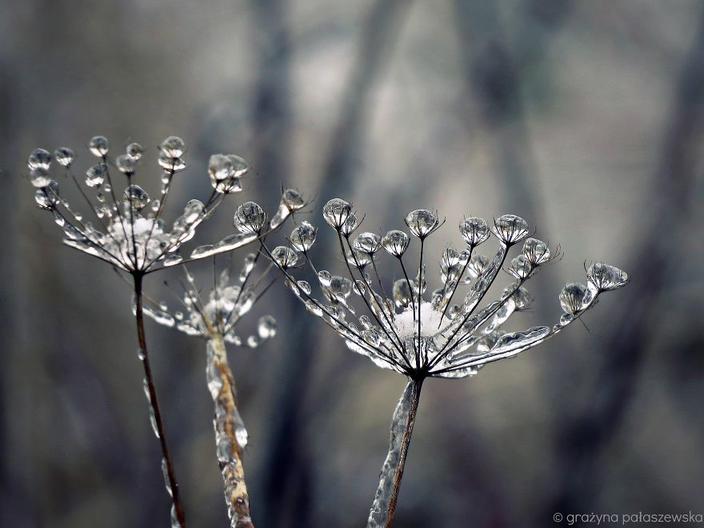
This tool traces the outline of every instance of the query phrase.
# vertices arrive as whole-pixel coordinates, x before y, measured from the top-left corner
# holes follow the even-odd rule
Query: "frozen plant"
[[[96,162],[85,173],[82,184],[74,172],[74,151],[65,147],[58,148],[53,154],[41,148],[35,149],[28,158],[29,180],[35,188],[35,201],[40,208],[49,212],[62,231],[64,244],[105,262],[131,278],[134,290],[135,315],[139,345],[138,354],[144,369],[144,385],[152,426],[162,449],[162,466],[167,490],[172,498],[171,518],[173,527],[185,527],[185,517],[163,424],[150,364],[144,329],[143,306],[143,281],[146,275],[164,268],[238,248],[256,240],[262,234],[248,230],[228,236],[217,244],[197,247],[185,259],[180,253],[182,246],[192,239],[199,224],[209,217],[227,195],[241,190],[241,179],[248,171],[248,164],[238,156],[221,154],[211,155],[208,171],[213,191],[205,203],[195,199],[188,201],[182,213],[169,228],[162,215],[174,178],[187,167],[184,160],[185,146],[183,140],[174,136],[167,137],[159,146],[158,163],[161,183],[159,197],[153,198],[134,181],[137,168],[143,157],[143,148],[137,143],[132,143],[114,159],[109,156],[109,142],[104,136],[95,136],[90,141],[88,147]],[[53,161],[57,164],[63,177],[74,185],[88,209],[89,219],[72,206],[51,173]],[[283,195],[289,201],[282,204],[269,225],[277,228],[296,205],[301,197],[292,191]]]
[[[277,278],[270,276],[271,263],[255,279],[253,274],[262,253],[251,253],[245,257],[242,268],[236,278],[231,277],[230,269],[225,267],[214,281],[214,287],[206,294],[201,293],[192,274],[187,269],[181,310],[170,310],[165,303],[146,303],[144,313],[162,325],[175,328],[188,335],[200,337],[206,340],[206,378],[208,388],[214,403],[214,425],[217,458],[223,478],[225,498],[231,528],[253,528],[243,465],[243,452],[248,442],[248,434],[238,408],[234,377],[227,359],[226,343],[252,348],[256,348],[264,341],[276,335],[276,321],[270,314],[258,318],[257,333],[244,339],[236,333],[237,327],[243,317],[249,313],[255,304],[269,289]],[[246,202],[238,207],[235,217],[235,226],[242,230],[262,231],[267,225],[266,216],[260,206],[253,202]],[[294,191],[286,191],[288,197],[283,199],[290,201]]]
[[[568,283],[558,296],[564,314],[554,326],[537,326],[520,331],[506,331],[502,327],[514,312],[526,309],[533,300],[523,286],[542,266],[554,258],[556,252],[543,241],[530,237],[528,224],[520,217],[508,214],[496,218],[491,228],[483,218],[467,217],[458,224],[463,243],[462,250],[444,249],[440,261],[441,286],[426,296],[425,240],[443,224],[436,213],[425,209],[414,210],[405,217],[405,224],[412,235],[400,230],[392,230],[383,235],[370,232],[355,234],[360,222],[350,203],[335,197],[323,207],[324,221],[335,230],[347,276],[316,269],[309,255],[318,230],[306,221],[292,231],[288,245],[269,250],[262,242],[263,248],[286,277],[288,285],[310,312],[319,317],[341,336],[350,350],[368,357],[378,366],[398,372],[408,378],[408,383],[395,409],[391,424],[389,449],[381,471],[379,483],[368,518],[368,527],[391,526],[423,383],[426,378],[461,378],[475,375],[484,365],[515,356],[540,344],[563,330],[595,305],[600,294],[624,286],[628,280],[626,273],[608,264],[596,263],[588,267],[586,283]],[[397,279],[385,286],[378,269],[379,255],[384,253],[398,263]],[[479,306],[503,268],[513,278],[493,302]],[[322,294],[322,299],[314,298],[311,283],[294,277],[294,269],[307,265],[312,269]],[[416,274],[409,274],[408,265],[411,236],[419,242]],[[476,249],[493,235],[499,246],[492,258],[477,253]],[[457,305],[453,301],[459,289],[466,290]],[[520,248],[517,255],[509,260],[509,250],[515,246]],[[353,305],[356,297],[363,310]]]

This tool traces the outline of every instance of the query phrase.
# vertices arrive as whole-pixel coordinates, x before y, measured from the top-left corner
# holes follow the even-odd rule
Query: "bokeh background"
[[[170,213],[176,216],[179,202],[208,195],[207,158],[213,152],[238,152],[256,168],[243,193],[223,206],[197,237],[203,243],[228,234],[236,202],[257,199],[271,211],[282,185],[299,187],[312,200],[311,217],[318,221],[321,205],[338,194],[367,214],[367,229],[399,228],[408,209],[436,208],[449,220],[430,245],[436,262],[445,243],[460,244],[456,226],[463,214],[491,217],[510,211],[528,218],[540,237],[561,245],[565,256],[531,281],[534,309],[515,318],[521,327],[554,322],[561,312],[556,297],[563,283],[584,278],[584,261],[602,259],[630,271],[630,287],[605,297],[578,325],[528,355],[490,366],[470,380],[426,383],[400,498],[397,526],[552,527],[552,513],[704,512],[704,412],[702,305],[702,171],[704,167],[704,3],[694,0],[643,1],[481,0],[244,1],[126,0],[117,1],[1,0],[0,5],[0,142],[2,249],[0,260],[0,525],[10,527],[154,527],[168,524],[168,501],[162,485],[158,447],[147,421],[128,288],[112,270],[60,244],[60,230],[34,205],[24,163],[33,147],[73,146],[83,171],[91,161],[84,146],[93,134],[108,135],[116,150],[135,139],[149,148],[140,178],[149,190],[157,189],[156,144],[173,133],[187,140],[189,169],[179,176]],[[352,527],[364,524],[386,449],[389,419],[405,380],[352,353],[279,286],[252,313],[275,313],[280,334],[257,351],[230,350],[250,437],[246,466],[255,521],[262,527]],[[211,428],[211,403],[204,380],[204,343],[146,323],[162,406],[191,527],[225,526],[226,520]],[[340,269],[336,251],[317,247],[318,267]],[[146,287],[153,296],[169,297],[157,276]],[[382,272],[389,279],[398,272],[389,265]]]

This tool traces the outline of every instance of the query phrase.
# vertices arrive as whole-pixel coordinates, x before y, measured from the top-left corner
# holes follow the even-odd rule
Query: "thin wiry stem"
[[[231,528],[253,528],[248,495],[243,465],[243,449],[246,444],[246,430],[238,409],[234,378],[228,363],[224,337],[211,324],[207,349],[207,365],[206,372],[209,388],[214,404],[214,427],[218,460],[224,484],[224,492]]]
[[[146,342],[144,321],[142,283],[143,275],[139,273],[133,273],[135,300],[135,313],[139,347],[139,356],[144,369],[146,386],[148,394],[148,401],[153,418],[153,422],[160,444],[163,460],[163,466],[167,488],[172,498],[172,524],[174,528],[186,528],[185,513],[180,498],[180,494],[167,441],[150,364]],[[178,524],[174,524],[174,517]]]
[[[377,528],[382,527],[389,528],[393,525],[399,492],[418,407],[423,379],[410,379],[394,411],[391,424],[389,449],[381,471],[380,479],[367,522],[367,528]]]
[[[413,293],[413,288],[401,255],[398,258],[405,278],[409,289],[412,305],[413,314],[414,322],[416,318],[415,299]]]
[[[473,244],[470,248],[468,256],[466,261],[460,273],[457,277],[450,296],[447,300],[441,316],[440,320],[438,324],[438,328],[440,328],[443,320],[454,296],[458,288],[459,284],[462,279],[471,260],[472,255],[474,247]]]

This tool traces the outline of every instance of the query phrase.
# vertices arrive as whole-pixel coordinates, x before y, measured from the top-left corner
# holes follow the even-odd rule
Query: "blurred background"
[[[208,196],[207,159],[212,152],[240,153],[256,169],[239,193],[198,232],[199,244],[228,235],[236,203],[253,198],[272,211],[282,185],[299,187],[313,201],[311,217],[319,223],[322,203],[340,194],[366,214],[366,230],[402,228],[404,214],[417,207],[437,208],[448,224],[430,240],[431,287],[438,282],[437,263],[444,244],[461,245],[456,226],[464,214],[492,217],[509,211],[524,216],[543,238],[562,247],[565,255],[529,283],[535,307],[515,317],[517,328],[555,322],[561,313],[556,297],[565,282],[584,279],[584,261],[604,260],[628,270],[633,282],[625,289],[606,296],[581,324],[518,359],[489,366],[471,380],[426,383],[400,497],[397,526],[552,527],[552,513],[704,512],[703,334],[701,325],[704,138],[704,4],[695,0],[642,1],[480,0],[245,1],[125,0],[120,1],[0,0],[0,145],[2,240],[0,263],[0,525],[10,527],[150,527],[167,525],[169,504],[163,488],[158,449],[147,420],[128,287],[110,268],[61,245],[59,229],[34,204],[24,162],[34,147],[73,147],[79,174],[92,162],[85,146],[91,135],[107,135],[116,151],[134,139],[148,148],[139,178],[148,190],[157,190],[156,144],[172,133],[187,140],[189,169],[178,176],[169,212],[174,218],[187,198]],[[405,380],[350,352],[322,322],[309,316],[279,284],[252,312],[252,319],[271,311],[280,323],[277,337],[258,350],[230,349],[250,439],[245,463],[254,518],[261,527],[352,527],[364,524],[388,442],[388,424]],[[190,524],[194,527],[226,526],[226,518],[212,432],[212,403],[205,386],[205,343],[146,322],[161,403]],[[319,267],[341,271],[341,261],[327,237],[314,253]],[[155,297],[169,297],[156,274],[145,287]],[[389,264],[381,273],[389,281],[399,272]]]

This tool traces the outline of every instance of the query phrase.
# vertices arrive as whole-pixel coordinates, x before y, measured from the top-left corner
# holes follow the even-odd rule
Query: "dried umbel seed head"
[[[381,237],[377,234],[370,232],[364,232],[357,236],[353,244],[354,249],[364,254],[372,255],[378,251],[381,247]]]
[[[330,226],[337,230],[341,230],[351,213],[351,204],[343,199],[337,198],[333,198],[327,202],[323,208],[323,217]]]
[[[385,250],[391,255],[399,258],[404,254],[408,247],[410,242],[410,237],[405,232],[398,230],[389,230],[384,236],[382,240],[382,244]]]
[[[405,218],[405,222],[412,234],[421,239],[425,238],[438,228],[440,224],[436,214],[426,209],[418,209],[410,212]]]
[[[241,233],[250,233],[259,234],[266,223],[266,214],[262,208],[255,202],[249,201],[242,204],[238,207],[234,216],[234,225]]]
[[[529,238],[525,240],[523,247],[523,254],[530,263],[534,265],[539,265],[547,262],[550,260],[551,254],[548,246],[544,242],[534,238]]]
[[[523,239],[528,233],[529,228],[527,222],[521,217],[511,214],[505,214],[494,220],[494,227],[493,231],[497,238],[507,246],[513,245]]]
[[[290,242],[292,247],[297,251],[305,253],[312,247],[316,239],[317,233],[317,229],[313,225],[306,221],[303,221],[300,225],[293,230],[290,236]]]
[[[90,151],[93,155],[97,157],[102,158],[108,154],[109,150],[109,143],[107,139],[103,136],[94,136],[89,142],[88,147]]]
[[[74,152],[70,149],[66,147],[61,147],[56,149],[54,153],[54,157],[59,164],[64,167],[70,167],[75,157]]]
[[[290,268],[295,267],[298,262],[298,256],[296,252],[292,249],[286,246],[277,246],[272,252],[272,257],[275,263],[283,269],[285,270]]]
[[[474,247],[487,240],[489,236],[489,229],[485,220],[477,217],[469,217],[462,221],[459,226],[460,232],[467,245]]]
[[[289,188],[290,189],[285,189],[282,195],[282,203],[287,207],[290,212],[294,212],[299,210],[303,208],[305,204],[304,199],[300,192],[295,189]]]
[[[595,297],[586,285],[579,283],[568,283],[563,289],[560,294],[559,297],[560,304],[564,312],[570,315],[576,315],[585,310],[591,304]]]
[[[587,273],[588,283],[599,292],[613,290],[621,287],[627,284],[629,280],[628,276],[625,272],[614,266],[599,262],[590,265]]]

